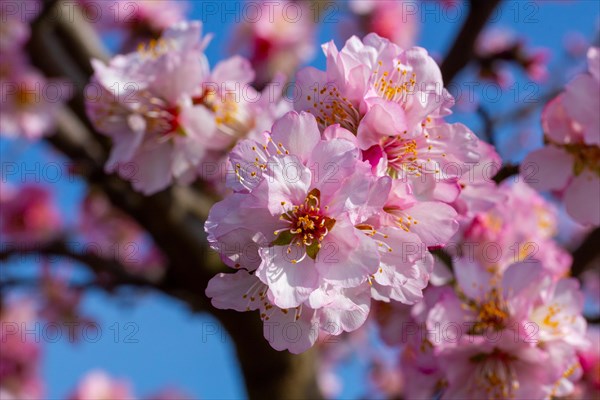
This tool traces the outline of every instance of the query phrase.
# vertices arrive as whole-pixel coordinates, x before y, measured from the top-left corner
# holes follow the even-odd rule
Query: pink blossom
[[[432,353],[440,363],[435,376],[439,383],[443,379],[448,385],[443,392],[442,398],[543,398],[551,396],[563,396],[573,391],[573,383],[582,373],[574,351],[586,348],[585,322],[581,314],[583,303],[577,282],[572,279],[555,280],[536,262],[512,264],[504,273],[499,274],[487,270],[477,263],[464,259],[459,259],[453,264],[456,275],[456,288],[445,288],[427,294],[434,302],[426,301],[425,306],[427,343],[433,346]],[[430,387],[436,384],[430,381]]]
[[[500,271],[505,270],[512,262],[540,260],[543,266],[556,278],[564,276],[570,267],[571,257],[565,250],[559,247],[553,239],[556,234],[557,218],[557,210],[524,183],[520,181],[513,184],[504,183],[499,187],[498,195],[505,198],[488,211],[476,214],[464,231],[462,239],[464,252],[470,257],[488,268]]]
[[[500,169],[502,165],[502,161],[492,145],[488,144],[481,140],[477,140],[477,151],[480,156],[479,161],[470,169],[462,174],[457,182],[461,188],[460,194],[453,204],[454,208],[464,217],[461,222],[465,223],[478,213],[487,211],[493,207],[500,201],[505,199],[505,195],[498,188],[493,178]]]
[[[531,80],[542,81],[548,77],[547,64],[549,57],[549,52],[545,49],[541,49],[537,48],[533,49],[527,48],[525,43],[511,30],[504,28],[493,27],[484,31],[478,38],[475,51],[477,56],[480,69],[478,74],[483,78],[489,78],[494,80],[504,87],[510,85],[514,79],[509,66],[516,65],[522,68]]]
[[[228,183],[236,192],[214,206],[206,223],[209,241],[228,266],[256,272],[247,278],[258,278],[264,287],[254,299],[261,302],[250,307],[275,306],[283,310],[308,308],[314,319],[324,326],[332,323],[340,332],[356,330],[368,316],[371,295],[411,303],[417,301],[427,283],[432,261],[418,235],[405,231],[395,224],[389,226],[376,215],[381,211],[391,187],[391,180],[386,177],[379,179],[370,175],[370,166],[358,160],[359,150],[352,141],[339,138],[322,140],[315,117],[310,114],[290,112],[276,122],[260,143],[250,140],[240,141],[229,157],[233,169]],[[214,292],[214,283],[207,291],[215,306],[220,307],[218,292]],[[306,350],[270,341],[274,348],[288,348],[293,352]],[[247,293],[229,289],[228,295],[241,299]],[[412,245],[412,251],[405,250]]]
[[[66,82],[56,79],[48,80],[27,65],[23,64],[9,66],[9,75],[6,81],[2,81],[0,106],[2,110],[0,117],[0,132],[10,138],[22,137],[29,140],[34,140],[53,133],[57,116],[62,105],[69,93]],[[14,58],[10,63],[15,62]]]
[[[185,20],[185,14],[189,4],[185,1],[172,2],[164,0],[136,0],[132,1],[118,0],[105,0],[101,1],[89,0],[79,0],[79,4],[84,10],[86,16],[102,31],[108,31],[117,30],[125,35],[123,49],[132,49],[141,41],[145,41],[158,37],[165,30],[176,24]]]
[[[442,394],[442,399],[467,398],[494,399],[505,398],[531,399],[565,395],[569,391],[561,390],[563,386],[568,386],[572,379],[576,379],[577,362],[571,355],[563,354],[564,347],[555,352],[545,351],[503,335],[498,341],[469,344],[445,350],[441,353],[439,358],[441,366],[446,372],[447,387]]]
[[[79,383],[74,392],[69,396],[69,400],[92,400],[115,399],[132,400],[136,398],[132,393],[128,382],[112,378],[102,371],[97,370],[88,373]]]
[[[0,354],[0,398],[4,400],[31,399],[41,399],[44,395],[43,384],[38,371],[40,359],[40,350],[39,343],[31,340],[31,336],[25,334],[25,330],[31,330],[36,317],[32,302],[20,299],[4,304],[0,312],[0,321],[2,325],[0,339],[2,344]]]
[[[597,206],[600,202],[600,117],[597,111],[600,106],[600,49],[591,47],[588,52],[588,72],[579,75],[567,85],[566,90],[548,104],[543,112],[542,120],[547,143],[545,147],[529,154],[524,161],[521,173],[529,184],[538,190],[552,190],[557,192],[563,200],[570,216],[578,222],[587,225],[600,225],[600,210]]]
[[[200,39],[201,26],[199,22],[178,24],[167,30],[158,42],[151,43],[137,52],[113,58],[108,67],[97,61],[93,62],[95,73],[90,91],[100,87],[101,97],[87,101],[88,114],[98,130],[113,138],[113,147],[110,158],[105,167],[108,172],[118,171],[123,178],[130,180],[135,188],[149,195],[163,189],[176,179],[185,183],[193,179],[197,173],[197,168],[210,151],[223,151],[236,140],[249,132],[254,124],[254,111],[251,104],[240,98],[239,86],[248,84],[253,78],[254,74],[247,61],[239,57],[233,57],[218,64],[210,71],[203,51],[209,39]]]
[[[40,293],[42,301],[40,316],[51,323],[65,324],[74,323],[72,322],[89,324],[94,322],[78,313],[82,295],[82,290],[73,288],[69,284],[68,276],[51,270],[51,265],[45,263],[42,267],[42,272],[40,282]],[[69,337],[69,340],[76,340],[78,337]]]
[[[0,53],[3,59],[9,53],[19,52],[29,38],[30,30],[29,23],[38,15],[41,8],[41,3],[37,0],[24,0],[19,3],[17,7],[12,7],[8,6],[0,8],[0,18],[3,22],[0,26]]]
[[[332,42],[322,46],[328,60],[326,72],[307,67],[299,72],[297,79],[303,94],[295,104],[295,109],[308,111],[315,115],[322,130],[329,126],[337,124],[356,135],[356,143],[362,151],[362,157],[370,162],[376,174],[409,179],[416,185],[436,186],[438,199],[452,202],[459,193],[456,181],[459,176],[469,169],[469,164],[477,161],[477,140],[473,133],[462,124],[448,124],[441,118],[450,113],[449,108],[453,103],[453,99],[444,88],[439,67],[423,48],[416,47],[406,50],[374,34],[369,34],[362,41],[355,37],[350,38],[342,49],[338,50]]]
[[[598,397],[600,394],[600,328],[597,326],[589,326],[587,333],[587,337],[590,343],[589,347],[578,352],[579,359],[583,372],[583,377],[581,381],[577,382],[573,398],[580,399],[586,399]]]
[[[413,3],[406,1],[351,0],[349,3],[350,10],[355,14],[355,20],[349,31],[355,32],[362,28],[365,33],[374,32],[380,36],[388,39],[399,46],[405,48],[411,47],[415,44],[417,35],[419,30],[419,21],[415,12],[417,6]]]
[[[61,217],[55,205],[52,201],[52,193],[42,186],[28,184],[16,187],[2,185],[0,196],[0,231],[4,236],[5,240],[14,242],[16,244],[29,246],[51,240],[60,234],[61,224]]]
[[[149,279],[156,280],[160,278],[164,272],[165,266],[164,256],[135,221],[111,205],[108,199],[100,193],[90,192],[83,201],[79,229],[88,243],[85,245],[102,257],[108,259],[114,259],[120,262],[130,273],[143,275]]]
[[[287,79],[291,77],[298,66],[309,61],[315,53],[315,32],[316,28],[313,9],[309,9],[307,2],[301,1],[296,2],[285,0],[276,3],[259,2],[255,18],[244,18],[243,22],[238,25],[232,37],[232,49],[237,52],[241,51],[250,61],[257,74],[256,83],[258,87],[262,87],[268,82],[275,78],[277,73],[283,73]]]

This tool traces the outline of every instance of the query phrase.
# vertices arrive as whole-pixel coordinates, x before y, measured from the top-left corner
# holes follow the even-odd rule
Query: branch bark
[[[573,262],[571,272],[572,275],[578,277],[585,271],[589,269],[593,269],[600,273],[600,248],[598,245],[600,242],[600,228],[595,228],[573,253]]]
[[[471,0],[469,13],[460,31],[454,41],[441,66],[442,75],[446,86],[450,84],[456,76],[473,58],[476,39],[497,6],[500,4],[501,0]]]

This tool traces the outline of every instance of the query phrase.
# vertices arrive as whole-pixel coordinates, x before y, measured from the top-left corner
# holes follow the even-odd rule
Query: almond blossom
[[[600,48],[593,47],[588,50],[588,72],[579,75],[570,82],[564,91],[546,105],[542,117],[546,146],[529,154],[523,162],[521,172],[527,183],[538,190],[553,190],[563,199],[567,211],[572,218],[581,224],[595,226],[600,225],[600,210],[597,206],[600,202],[600,117],[598,111],[600,107]]]
[[[61,217],[57,208],[52,199],[52,194],[46,187],[29,184],[15,187],[3,184],[0,191],[0,231],[3,237],[3,243],[22,246],[33,246],[54,239],[60,231],[61,223]]]
[[[32,303],[21,299],[15,300],[5,304],[0,310],[0,321],[1,325],[0,336],[2,350],[0,354],[0,398],[9,400],[42,398],[44,394],[44,387],[38,371],[40,359],[40,348],[39,343],[26,334],[26,330],[31,330],[35,320],[35,311]]]
[[[581,314],[583,303],[577,282],[573,279],[565,279],[555,282],[545,269],[537,263],[519,263],[511,265],[505,272],[499,274],[488,271],[476,262],[460,258],[454,265],[457,283],[427,290],[425,301],[414,307],[411,313],[412,320],[402,337],[407,341],[402,359],[407,373],[407,392],[423,398],[441,394],[441,398],[542,398],[567,395],[574,390],[573,384],[582,374],[576,351],[586,349],[589,344],[585,336],[585,322]]]
[[[2,135],[11,138],[24,138],[30,140],[34,140],[53,133],[60,108],[69,97],[70,91],[65,82],[59,79],[47,79],[35,70],[27,65],[25,61],[17,57],[8,62],[8,75],[0,81],[0,106],[2,110],[0,117],[0,131]]]
[[[254,90],[246,86],[255,76],[247,61],[237,56],[221,62],[211,71],[203,51],[210,37],[200,38],[201,24],[197,22],[176,24],[166,31],[159,40],[140,47],[139,52],[116,56],[107,66],[99,61],[92,62],[96,73],[87,92],[101,91],[99,97],[88,96],[87,107],[90,118],[98,130],[112,138],[113,148],[105,169],[110,172],[118,171],[123,178],[130,180],[137,190],[151,194],[163,189],[174,181],[188,182],[196,176],[198,165],[214,151],[222,151],[249,132],[254,126],[255,109],[253,104],[240,97],[243,89]],[[248,98],[256,99],[253,93]]]
[[[371,168],[359,159],[359,150],[352,141],[339,138],[322,140],[315,116],[307,113],[290,112],[276,122],[261,142],[247,140],[239,143],[230,156],[232,167],[229,184],[236,192],[214,206],[206,223],[209,241],[228,266],[254,271],[247,278],[258,279],[263,287],[253,297],[246,291],[217,291],[216,281],[206,290],[216,306],[239,307],[220,303],[222,294],[251,300],[241,309],[263,307],[267,310],[274,307],[286,311],[307,309],[322,326],[333,324],[337,334],[358,328],[366,319],[372,289],[375,296],[412,303],[418,300],[427,283],[432,260],[419,236],[389,224],[377,216],[377,210],[381,210],[391,187],[389,177],[378,178],[370,174]],[[265,324],[272,315],[262,311],[261,315]],[[233,279],[219,276],[212,280]]]
[[[257,72],[256,81],[257,86],[261,87],[274,79],[276,75],[280,73],[290,78],[300,64],[310,61],[315,52],[314,46],[315,32],[314,9],[308,6],[308,2],[283,0],[276,2],[257,2],[256,18],[246,18],[237,26],[232,38],[232,50],[247,56],[253,67]]]
[[[395,178],[409,179],[416,185],[434,185],[437,189],[436,198],[452,202],[459,193],[456,181],[479,157],[476,151],[477,139],[465,125],[445,123],[442,118],[450,113],[449,107],[455,102],[444,88],[440,68],[423,48],[416,47],[404,49],[375,34],[369,34],[362,41],[353,35],[339,51],[332,41],[322,46],[327,59],[327,71],[321,71],[308,67],[298,72],[297,80],[302,92],[295,104],[295,109],[308,111],[315,115],[321,129],[337,124],[354,134],[363,158],[369,161],[378,175],[387,174]]]
[[[497,202],[495,206],[484,212],[475,214],[463,231],[462,236],[453,239],[464,254],[468,257],[477,261],[488,268],[501,271],[516,262],[538,260],[542,261],[542,265],[556,278],[560,278],[566,274],[570,266],[571,256],[552,239],[557,234],[557,211],[555,207],[540,196],[521,180],[514,183],[505,182],[499,187],[496,193],[502,200]]]
[[[358,31],[373,32],[381,36],[390,40],[400,46],[406,48],[414,45],[419,29],[419,20],[415,8],[415,4],[407,1],[389,1],[367,0],[351,0],[348,4],[351,12],[355,18],[349,26],[345,27],[344,31],[349,31],[354,32]]]

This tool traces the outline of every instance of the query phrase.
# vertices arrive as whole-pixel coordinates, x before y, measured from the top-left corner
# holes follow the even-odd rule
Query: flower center
[[[288,254],[292,252],[292,244],[305,249],[301,258],[292,260],[292,263],[296,263],[302,260],[307,254],[310,258],[315,259],[321,247],[321,243],[335,224],[335,220],[324,215],[325,210],[320,207],[320,191],[317,189],[312,189],[306,196],[304,203],[292,207],[292,209],[282,214],[280,219],[289,225],[285,228],[275,231],[276,239],[270,244],[277,246],[288,246]],[[282,202],[282,206],[285,206],[285,202]]]
[[[383,64],[382,61],[378,61],[378,66],[373,72],[372,85],[379,97],[404,105],[407,101],[409,95],[414,93],[416,85],[416,74],[412,73],[409,75],[407,70],[403,68],[401,62],[397,60],[397,66],[390,71],[380,70]]]
[[[383,151],[386,153],[388,162],[388,174],[394,178],[398,178],[399,172],[405,170],[411,173],[418,172],[419,168],[417,161],[418,152],[416,140],[412,139],[408,140],[404,139],[399,136],[382,138],[382,143]]]
[[[491,399],[496,398],[514,398],[515,392],[519,388],[519,384],[513,362],[516,358],[495,348],[492,353],[488,354],[483,353],[475,355],[470,358],[471,362],[479,364],[474,375],[474,388],[478,393],[481,389],[487,394],[487,398]]]
[[[358,125],[362,117],[356,107],[345,97],[342,96],[336,86],[330,86],[319,89],[317,87],[313,88],[313,95],[308,95],[306,98],[309,102],[312,101],[313,110],[312,111],[321,129],[323,129],[330,125],[337,124],[355,134],[357,134]]]
[[[155,39],[150,40],[147,44],[141,43],[138,46],[137,51],[141,56],[146,58],[155,59],[175,49],[175,46],[172,40],[167,40],[162,38],[157,40]]]
[[[574,174],[577,176],[581,174],[586,168],[595,174],[600,177],[600,146],[588,145],[581,143],[578,144],[567,144],[562,146],[566,151],[574,157]]]
[[[193,97],[193,103],[197,105],[202,105],[214,113],[215,121],[219,130],[225,134],[234,138],[244,137],[254,126],[255,122],[249,110],[243,102],[239,101],[238,94],[234,92],[227,92],[220,94],[210,88],[206,88],[201,96]]]
[[[38,94],[33,88],[29,88],[25,87],[21,84],[18,89],[15,95],[15,102],[17,107],[23,109],[35,104],[38,102]]]
[[[478,313],[476,322],[471,328],[469,333],[474,334],[482,334],[489,329],[496,331],[504,329],[509,316],[506,305],[501,296],[496,289],[492,289],[486,296],[483,302],[479,304],[470,304],[471,308]]]

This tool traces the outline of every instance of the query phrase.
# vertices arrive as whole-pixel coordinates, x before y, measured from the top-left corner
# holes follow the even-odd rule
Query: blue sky
[[[121,296],[117,299],[100,292],[92,292],[84,299],[82,311],[101,323],[102,335],[96,340],[93,336],[74,346],[65,340],[45,344],[42,373],[47,383],[49,398],[54,399],[64,398],[85,373],[93,369],[103,369],[113,375],[131,380],[136,393],[142,396],[168,385],[179,387],[193,395],[203,398],[244,398],[245,393],[230,340],[210,316],[189,313],[184,304],[158,294],[148,293],[141,296]],[[563,53],[563,39],[567,32],[577,31],[591,39],[599,28],[600,3],[594,0],[572,1],[557,1],[521,1],[507,2],[495,18],[498,25],[509,27],[527,35],[530,45],[550,48],[557,58]],[[444,54],[462,20],[453,14],[443,15],[436,11],[436,3],[431,1],[427,5],[429,11],[419,15],[424,21],[418,43],[434,54]],[[215,36],[207,51],[212,66],[226,55],[234,18],[207,17],[200,2],[191,2],[190,17],[203,19],[206,32],[213,32]],[[6,142],[3,138],[0,142],[0,154],[3,166],[12,161],[32,169],[59,159],[48,153],[43,145],[25,146],[21,143]],[[77,215],[73,212],[84,193],[83,183],[64,178],[55,184],[57,198],[67,220],[74,221]],[[343,367],[341,372],[345,382],[343,398],[355,398],[363,394],[365,383],[360,376],[365,366],[357,361]],[[320,26],[319,41],[324,42],[334,38],[337,26],[334,22]],[[462,121],[477,131],[479,121],[472,115],[459,115]],[[550,75],[551,84],[560,84],[565,81],[564,70]],[[510,96],[506,96],[493,110],[512,107]],[[323,68],[325,58],[318,54],[312,65]],[[506,158],[517,159],[523,155],[507,152]],[[539,144],[539,133],[528,146]],[[227,2],[227,7],[235,9],[237,2]],[[559,65],[553,60],[550,71]],[[224,3],[212,1],[218,8]],[[10,180],[14,182],[20,179],[14,175]],[[510,132],[503,132],[503,136],[510,137]],[[342,19],[341,15],[333,14],[334,18]],[[527,83],[522,77],[517,82]]]

